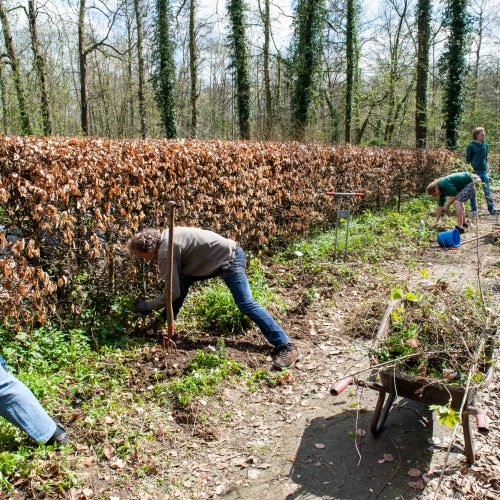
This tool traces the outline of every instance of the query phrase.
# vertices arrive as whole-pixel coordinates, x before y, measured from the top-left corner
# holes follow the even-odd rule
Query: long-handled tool
[[[169,222],[168,226],[169,230],[168,241],[167,270],[167,274],[165,282],[165,289],[167,320],[167,336],[163,335],[163,348],[169,352],[173,353],[177,350],[176,345],[173,339],[175,328],[172,301],[172,286],[173,264],[173,251],[174,229],[174,216],[176,203],[170,200],[167,204],[169,211]]]

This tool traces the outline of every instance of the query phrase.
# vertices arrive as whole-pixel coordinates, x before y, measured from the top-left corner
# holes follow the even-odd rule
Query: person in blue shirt
[[[489,185],[488,168],[488,151],[489,147],[485,140],[485,128],[479,127],[474,130],[472,137],[473,140],[469,143],[466,149],[466,164],[471,166],[475,174],[481,179],[489,213],[495,216],[496,212]],[[474,193],[470,200],[471,204],[471,216],[477,216],[477,208],[476,197]]]

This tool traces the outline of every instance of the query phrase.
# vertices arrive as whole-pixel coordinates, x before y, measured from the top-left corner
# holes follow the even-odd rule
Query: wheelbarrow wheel
[[[387,401],[385,401],[386,397],[386,392],[379,392],[379,396],[377,402],[371,422],[370,427],[371,433],[375,436],[379,435],[382,431],[385,424],[385,422],[390,411],[395,398],[394,394],[388,394]]]

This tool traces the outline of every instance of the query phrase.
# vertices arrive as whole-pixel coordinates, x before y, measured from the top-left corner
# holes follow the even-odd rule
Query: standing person
[[[479,127],[474,130],[472,137],[472,141],[467,145],[466,152],[466,164],[472,166],[475,174],[481,179],[489,213],[495,215],[496,211],[490,189],[488,171],[488,153],[489,147],[485,140],[485,128]],[[471,205],[471,216],[477,216],[477,206],[475,193],[470,199]]]
[[[228,287],[239,310],[255,322],[267,340],[274,348],[274,367],[279,369],[292,366],[298,358],[298,352],[285,332],[271,316],[252,296],[245,270],[246,266],[246,255],[242,248],[234,241],[223,237],[211,231],[189,227],[175,227],[173,247],[172,306],[175,319],[176,318],[192,284],[198,281],[203,281],[220,275]],[[148,260],[156,260],[162,277],[166,280],[167,270],[168,231],[161,232],[156,229],[145,229],[134,236],[129,242],[129,251],[138,257]],[[147,314],[165,307],[166,296],[162,295],[150,302],[140,301],[136,309],[143,314]]]
[[[435,223],[438,223],[443,212],[448,212],[449,207],[453,204],[456,210],[456,219],[457,223],[455,228],[462,234],[467,226],[465,222],[465,211],[463,203],[471,198],[475,191],[475,185],[473,175],[468,172],[452,173],[447,176],[433,181],[427,187],[428,194],[439,198],[438,206]],[[446,197],[451,197],[447,203]]]
[[[56,442],[60,444],[69,444],[69,438],[64,428],[53,420],[47,413],[33,394],[24,384],[11,374],[9,373],[4,359],[0,355],[0,415],[10,422],[24,431],[37,443],[41,442],[47,444],[52,444]]]

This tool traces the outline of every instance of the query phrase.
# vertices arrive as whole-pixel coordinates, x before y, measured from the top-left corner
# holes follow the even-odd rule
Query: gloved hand
[[[136,304],[135,308],[138,313],[145,315],[151,314],[152,313],[152,309],[148,304],[146,301],[140,301]]]

